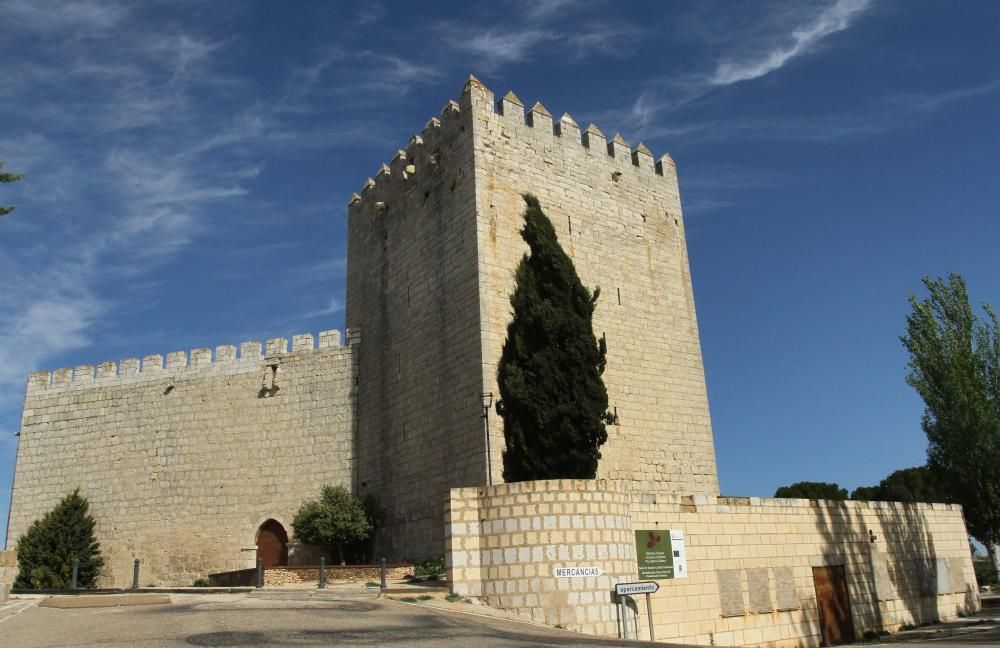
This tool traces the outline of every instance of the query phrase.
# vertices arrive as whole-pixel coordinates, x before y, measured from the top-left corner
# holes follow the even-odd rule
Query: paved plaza
[[[23,648],[46,647],[163,647],[354,646],[473,647],[566,646],[582,647],[650,645],[645,642],[605,640],[548,627],[515,621],[475,606],[459,603],[447,605],[437,596],[433,601],[414,604],[376,598],[376,591],[354,587],[341,587],[321,592],[314,590],[266,590],[244,594],[176,594],[148,596],[146,600],[169,599],[170,603],[128,604],[129,595],[86,598],[120,599],[126,605],[85,607],[84,597],[34,598],[15,600],[0,608],[0,644]],[[882,641],[901,646],[926,646],[936,648],[975,648],[1000,645],[1000,619],[998,614],[986,614],[968,626],[968,622],[917,631],[909,640],[902,634]]]
[[[104,647],[281,646],[473,646],[480,648],[515,646],[626,646],[640,643],[596,639],[567,631],[460,611],[460,602],[454,611],[375,598],[374,592],[343,590],[320,594],[290,591],[267,591],[250,594],[171,595],[172,603],[123,607],[59,608],[39,606],[38,601],[16,602],[0,611],[0,644],[24,648],[100,646]]]

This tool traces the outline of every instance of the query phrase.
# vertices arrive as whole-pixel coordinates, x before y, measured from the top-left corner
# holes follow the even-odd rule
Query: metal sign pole
[[[624,639],[628,639],[628,610],[626,602],[626,599],[624,595],[620,595],[619,598],[621,609],[623,636]]]
[[[650,641],[655,641],[654,631],[653,626],[653,618],[651,610],[651,605],[650,594],[648,591],[645,595],[648,619],[648,625],[649,629]]]

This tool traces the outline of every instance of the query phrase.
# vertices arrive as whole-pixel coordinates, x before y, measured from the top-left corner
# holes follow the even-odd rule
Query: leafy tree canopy
[[[89,513],[89,503],[76,490],[64,498],[40,520],[36,520],[18,540],[16,546],[19,573],[13,587],[24,589],[65,589],[72,586],[72,567],[74,558],[79,559],[78,586],[88,588],[94,585],[103,565],[94,533],[95,521]]]
[[[894,471],[876,486],[860,487],[851,492],[851,500],[876,501],[915,502],[923,502],[928,503],[949,501],[949,499],[939,487],[938,483],[932,478],[926,465]]]
[[[777,489],[774,496],[780,498],[818,499],[827,500],[846,500],[848,495],[847,490],[834,483],[802,481],[786,486],[782,486]]]
[[[952,274],[946,279],[925,277],[922,282],[930,295],[922,301],[912,294],[909,298],[911,309],[901,341],[909,354],[907,382],[918,392],[926,405],[921,425],[928,438],[928,467],[930,475],[951,498],[962,505],[970,533],[992,549],[1000,542],[1000,323],[989,303],[981,304],[985,317],[978,317],[970,304],[965,281],[960,275]]]
[[[3,160],[0,160],[0,183],[11,183],[22,179],[24,175],[23,173],[17,173],[5,172],[2,170],[5,163]],[[0,216],[7,215],[15,209],[15,205],[7,206],[0,205]]]
[[[303,543],[337,548],[340,563],[345,565],[344,552],[344,545],[365,540],[372,531],[372,524],[369,520],[361,501],[342,487],[323,486],[319,500],[305,501],[295,515],[292,524],[295,537]]]
[[[497,410],[503,419],[506,448],[503,455],[503,476],[506,482],[559,478],[595,478],[600,455],[599,447],[608,439],[605,425],[614,422],[608,410],[608,396],[601,377],[605,367],[606,347],[604,339],[596,340],[592,329],[592,317],[600,289],[591,292],[583,286],[570,259],[559,244],[554,228],[534,196],[526,194],[525,224],[520,234],[531,250],[520,261],[515,273],[516,285],[510,300],[513,312],[498,367],[498,385],[500,393]]]

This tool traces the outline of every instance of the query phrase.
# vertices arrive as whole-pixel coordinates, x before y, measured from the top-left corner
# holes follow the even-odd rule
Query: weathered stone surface
[[[818,646],[821,640],[812,568],[833,565],[843,566],[856,632],[896,630],[903,624],[913,625],[975,612],[979,604],[961,509],[953,505],[810,501],[791,499],[688,496],[662,491],[635,490],[632,481],[553,480],[452,490],[446,515],[448,577],[455,592],[481,596],[490,604],[536,619],[554,621],[583,632],[615,636],[617,611],[607,594],[616,582],[637,580],[633,531],[645,529],[679,530],[684,533],[688,577],[659,580],[660,590],[651,597],[656,640],[696,645],[757,645],[779,648]],[[552,567],[593,566],[606,570],[605,578],[555,579]],[[929,569],[937,575],[937,591],[927,595],[919,575]],[[873,559],[888,566],[887,575],[877,586],[871,568]],[[868,530],[878,538],[874,548]]]
[[[258,345],[246,344],[240,359],[223,352],[211,363],[207,348],[193,351],[188,365],[186,352],[170,353],[169,368],[160,368],[158,360],[148,361],[141,372],[104,372],[96,378],[79,369],[73,380],[46,384],[36,378],[29,384],[22,421],[7,543],[13,547],[20,534],[76,487],[89,500],[105,565],[98,585],[121,587],[131,585],[133,558],[141,559],[140,585],[187,585],[209,573],[249,567],[255,562],[255,534],[260,524],[270,517],[282,523],[291,537],[290,521],[303,500],[317,496],[322,484],[351,485],[356,345],[313,349],[298,335],[300,352],[282,352],[283,339],[270,345],[274,358],[261,358]]]
[[[410,177],[382,174],[349,208],[347,326],[366,330],[358,399],[358,489],[379,495],[389,512],[381,549],[394,558],[438,554],[441,544],[440,514],[449,488],[487,483],[487,454],[479,393],[497,393],[496,369],[509,318],[514,269],[527,248],[520,236],[525,192],[537,195],[586,286],[603,290],[594,318],[594,332],[608,341],[608,364],[604,378],[619,425],[611,426],[597,477],[630,481],[689,494],[718,495],[715,456],[676,174],[657,174],[645,147],[635,163],[624,139],[617,135],[612,156],[598,128],[590,127],[586,147],[574,121],[565,115],[556,134],[547,111],[537,103],[527,123],[522,102],[511,92],[497,104],[491,91],[472,78],[457,104],[449,104],[440,122],[429,122],[418,145],[405,152],[416,172]],[[490,461],[494,483],[502,480],[503,420],[490,410]]]

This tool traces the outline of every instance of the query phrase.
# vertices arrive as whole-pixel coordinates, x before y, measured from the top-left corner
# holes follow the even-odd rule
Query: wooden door
[[[814,584],[817,597],[817,604],[823,641],[824,645],[834,645],[855,642],[855,634],[845,573],[843,566],[828,566],[824,567],[813,567]]]
[[[257,556],[262,560],[264,568],[288,565],[287,534],[281,524],[274,520],[268,520],[259,528],[257,540]]]

